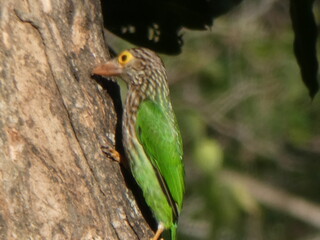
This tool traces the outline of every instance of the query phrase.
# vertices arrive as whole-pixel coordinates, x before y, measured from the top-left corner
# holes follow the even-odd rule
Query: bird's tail
[[[177,240],[177,223],[174,223],[171,227],[170,232],[171,230],[171,240]]]

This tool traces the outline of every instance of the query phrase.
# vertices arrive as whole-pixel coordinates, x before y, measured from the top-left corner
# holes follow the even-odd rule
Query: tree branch
[[[114,146],[117,120],[113,99],[109,95],[91,76],[91,69],[108,57],[103,40],[101,9],[98,1],[28,1],[8,0],[3,2],[0,17],[0,28],[2,34],[0,52],[1,69],[0,82],[0,178],[0,236],[6,239],[42,238],[47,239],[57,238],[68,239],[96,238],[107,239],[148,239],[152,234],[137,205],[133,195],[127,186],[119,165],[106,157],[99,148],[103,145]]]

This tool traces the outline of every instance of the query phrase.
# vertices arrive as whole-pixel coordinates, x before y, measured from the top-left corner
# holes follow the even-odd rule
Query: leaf
[[[319,85],[317,78],[318,70],[318,63],[316,53],[317,32],[317,28],[312,10],[314,0],[290,0],[290,13],[294,32],[295,36],[294,43],[294,50],[298,63],[300,67],[302,78],[309,91],[311,98],[313,98],[318,91]]]
[[[199,167],[203,170],[204,173],[211,175],[215,172],[221,169],[223,161],[223,152],[222,148],[219,143],[215,140],[211,138],[203,138],[196,143],[194,154],[194,158]]]
[[[181,52],[181,47],[183,43],[182,36],[179,32],[183,28],[202,30],[208,29],[212,24],[214,18],[227,12],[233,7],[243,0],[152,0],[103,0],[102,5],[105,27],[110,31],[115,34],[136,45],[146,47],[158,52],[170,54],[177,54]]]

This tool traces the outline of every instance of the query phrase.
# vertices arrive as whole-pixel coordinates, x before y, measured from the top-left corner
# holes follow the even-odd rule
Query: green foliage
[[[187,172],[187,190],[186,207],[195,208],[182,216],[180,232],[184,233],[182,239],[267,239],[275,240],[290,239],[306,239],[319,233],[307,218],[301,218],[291,213],[286,209],[278,209],[264,198],[260,199],[255,196],[259,189],[248,187],[247,182],[238,177],[230,177],[229,171],[248,177],[250,182],[258,180],[265,185],[303,199],[307,202],[319,202],[320,194],[316,191],[319,180],[320,160],[320,130],[319,96],[311,102],[300,78],[299,70],[292,52],[292,42],[293,36],[289,19],[282,19],[281,1],[275,1],[274,6],[261,15],[251,20],[246,19],[255,6],[253,2],[248,7],[218,21],[210,33],[195,33],[187,32],[184,52],[179,57],[166,59],[169,72],[169,79],[172,79],[171,90],[179,120],[181,125],[187,151]],[[198,226],[201,232],[196,229],[191,233],[185,230],[186,222]],[[195,197],[198,201],[197,206],[188,205],[188,201],[192,202]],[[271,24],[273,28],[266,27],[267,21],[276,21]],[[299,228],[299,231],[292,232],[292,228]],[[275,20],[268,19],[270,14]]]
[[[220,145],[216,140],[208,138],[205,138],[200,140],[195,143],[195,147],[193,151],[194,155],[193,159],[197,162],[197,164],[202,171],[206,174],[212,174],[216,171],[220,170],[223,160],[223,153],[222,149]]]

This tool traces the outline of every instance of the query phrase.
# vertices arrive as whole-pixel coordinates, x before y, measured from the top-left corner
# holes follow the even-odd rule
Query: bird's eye
[[[121,61],[124,62],[126,61],[127,57],[127,55],[122,55],[121,57]]]
[[[118,58],[118,62],[122,65],[126,65],[128,63],[133,59],[133,55],[128,51],[125,51],[121,53]]]

